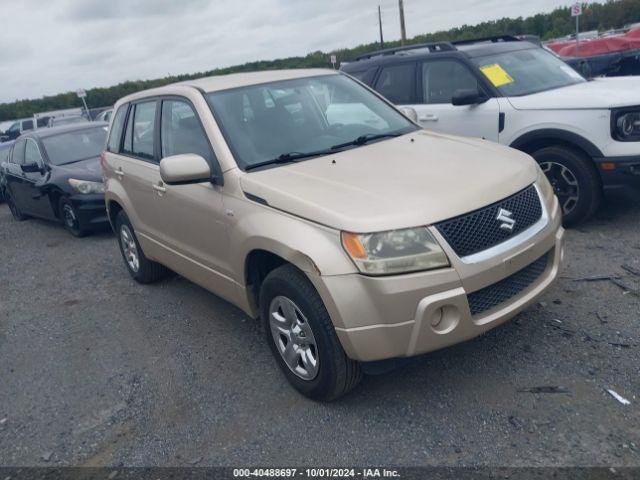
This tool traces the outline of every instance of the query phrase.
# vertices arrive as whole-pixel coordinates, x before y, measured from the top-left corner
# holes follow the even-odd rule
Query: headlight
[[[433,236],[426,227],[414,228],[367,234],[358,234],[343,232],[341,236],[343,246],[361,272],[370,275],[383,275],[403,273],[440,268],[449,266],[448,258]]]
[[[74,179],[69,179],[68,181],[71,186],[78,192],[82,194],[93,194],[104,193],[104,184],[101,182],[97,182],[89,181]]]
[[[612,135],[614,139],[621,141],[640,141],[640,106],[634,110],[631,111],[627,109],[612,112]]]

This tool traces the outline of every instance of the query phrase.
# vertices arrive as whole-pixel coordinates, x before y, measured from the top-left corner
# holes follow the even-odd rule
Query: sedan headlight
[[[621,141],[640,141],[640,107],[633,110],[626,109],[614,111],[612,113],[612,135],[614,139]]]
[[[367,234],[359,234],[343,232],[341,236],[343,246],[358,268],[362,273],[370,275],[384,275],[404,273],[445,267],[449,266],[448,258],[436,240],[426,227],[420,227]]]
[[[68,180],[69,184],[78,192],[82,194],[93,194],[104,193],[105,190],[103,182],[96,182],[83,180],[73,179],[73,178]]]

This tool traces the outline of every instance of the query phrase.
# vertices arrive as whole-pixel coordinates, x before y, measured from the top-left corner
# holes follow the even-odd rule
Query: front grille
[[[463,257],[482,251],[505,241],[536,223],[542,217],[542,206],[536,189],[532,184],[531,186],[503,200],[469,213],[447,220],[435,225],[440,233],[454,250],[458,256]],[[497,219],[500,209],[505,209],[512,213],[512,219],[516,221],[511,231],[500,228],[503,221]]]
[[[547,266],[549,254],[548,253],[526,267],[498,282],[482,289],[471,293],[467,296],[471,314],[474,316],[482,313],[507,301],[524,290],[537,280],[545,270]]]

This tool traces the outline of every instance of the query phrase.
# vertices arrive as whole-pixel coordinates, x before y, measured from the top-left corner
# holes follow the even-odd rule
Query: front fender
[[[276,254],[308,274],[315,275],[339,275],[357,272],[355,266],[341,246],[339,231],[309,221],[252,201],[233,198],[228,206],[238,220],[230,224],[230,249],[233,272],[244,272],[246,259],[253,250],[263,250]],[[246,284],[243,277],[240,283]]]

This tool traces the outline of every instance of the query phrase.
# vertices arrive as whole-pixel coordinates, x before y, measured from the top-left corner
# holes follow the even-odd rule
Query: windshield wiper
[[[249,165],[245,167],[245,171],[253,170],[260,167],[269,165],[280,164],[293,163],[301,159],[308,158],[321,155],[325,155],[330,153],[334,153],[332,148],[311,152],[291,152],[282,154],[277,157],[273,159],[268,160]]]
[[[386,138],[398,137],[403,134],[397,133],[387,133],[383,134],[368,134],[362,135],[351,141],[340,144],[335,145],[331,147],[331,150],[337,150],[345,147],[352,146],[361,146],[366,144],[371,141]]]

